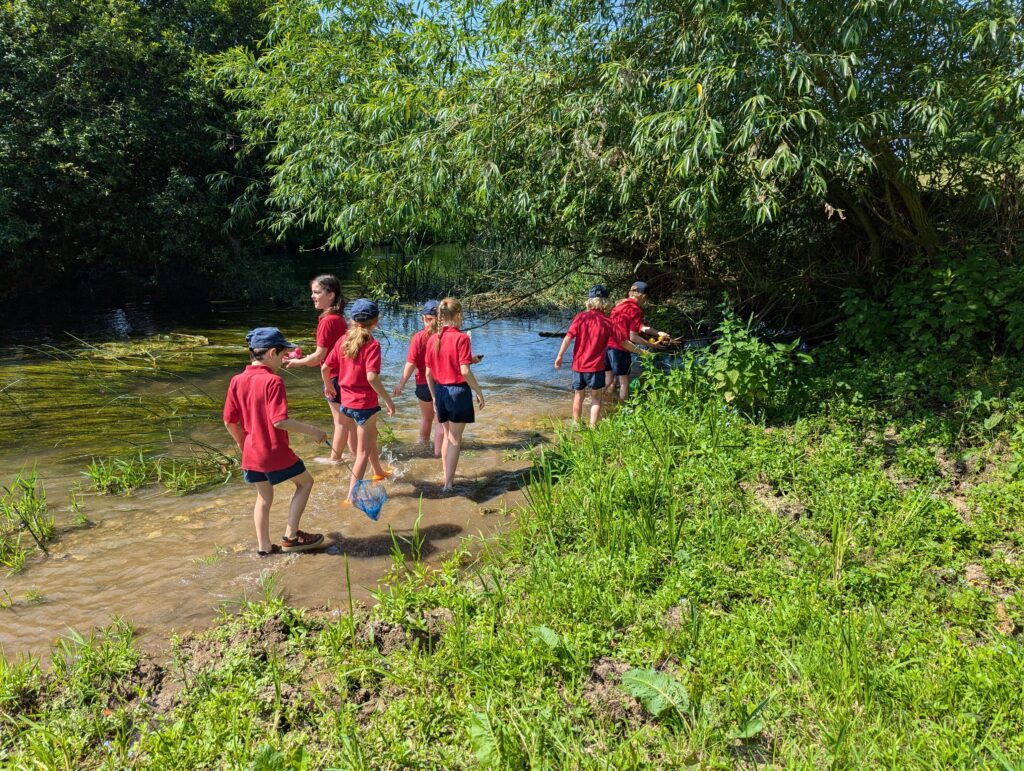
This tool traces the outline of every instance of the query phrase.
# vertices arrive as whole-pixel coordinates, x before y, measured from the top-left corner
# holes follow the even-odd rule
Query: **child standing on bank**
[[[611,307],[608,290],[602,285],[595,285],[589,290],[584,312],[578,313],[571,323],[554,361],[554,369],[560,369],[565,355],[571,342],[575,339],[572,360],[574,398],[573,403],[573,423],[580,422],[587,389],[591,392],[591,403],[589,424],[592,428],[599,423],[605,384],[605,353],[613,336],[612,324],[606,314]],[[625,340],[626,351],[636,351],[635,345]]]
[[[643,324],[643,309],[648,297],[648,285],[642,281],[636,281],[631,286],[627,297],[615,305],[610,315],[614,333],[608,348],[608,395],[614,396],[614,385],[617,377],[619,385],[618,399],[623,402],[629,397],[630,371],[632,361],[631,351],[636,352],[635,344],[646,344],[655,349],[660,348],[670,335]],[[633,343],[635,347],[627,348],[626,343]]]
[[[326,441],[326,433],[317,427],[289,418],[284,382],[278,373],[285,351],[297,347],[287,341],[276,327],[261,327],[248,332],[247,339],[251,363],[242,373],[233,377],[228,388],[223,413],[225,426],[242,451],[243,479],[256,487],[257,497],[253,514],[260,557],[285,552],[298,552],[321,547],[324,535],[303,532],[298,527],[313,485],[313,479],[289,445],[288,430],[304,432],[318,442]],[[297,487],[291,501],[285,533],[280,544],[270,542],[269,515],[274,496],[274,486],[290,479]]]
[[[410,340],[405,367],[401,378],[393,392],[394,397],[399,396],[411,375],[415,372],[415,394],[418,400],[421,414],[419,442],[429,442],[435,415],[432,398],[426,380],[426,352],[428,339],[437,332],[437,310],[439,303],[435,300],[429,300],[422,305],[421,314],[423,328],[415,333]],[[434,439],[434,457],[440,457],[444,431],[438,424]]]
[[[483,409],[485,404],[483,394],[470,368],[474,360],[469,336],[459,330],[463,320],[463,310],[460,301],[449,297],[440,302],[438,308],[438,332],[428,340],[425,372],[437,419],[444,432],[441,455],[444,478],[443,493],[452,491],[465,426],[476,421],[471,392],[475,393],[478,406]]]
[[[380,465],[377,423],[381,409],[380,400],[384,400],[388,416],[394,415],[394,404],[380,379],[381,351],[379,342],[371,335],[379,320],[379,306],[369,299],[356,299],[351,306],[351,324],[346,335],[328,356],[321,368],[326,393],[331,397],[340,389],[342,419],[348,422],[348,430],[354,432],[357,438],[357,446],[348,495],[342,505],[350,507],[356,484],[363,478],[368,464],[373,470],[373,482],[381,481],[392,475]],[[330,373],[333,369],[338,372],[336,383],[332,382]]]
[[[306,366],[320,366],[330,352],[348,330],[343,316],[344,302],[340,282],[334,275],[324,274],[313,279],[311,283],[311,297],[314,307],[320,311],[316,332],[316,350],[305,357],[287,360],[285,364],[287,368]],[[340,401],[336,397],[327,399],[332,415],[334,427],[330,457],[332,461],[340,461],[347,443],[354,455],[355,449],[355,436],[347,436],[346,428],[347,423],[342,420]],[[336,380],[337,372],[331,374]]]

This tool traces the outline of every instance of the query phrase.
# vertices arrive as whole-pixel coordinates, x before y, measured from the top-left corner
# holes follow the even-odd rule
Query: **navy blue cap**
[[[598,284],[591,287],[588,292],[588,299],[600,298],[605,299],[609,298],[609,293],[606,287],[603,285]]]
[[[636,281],[631,285],[630,291],[635,291],[644,294],[648,294],[648,283],[641,281]]]
[[[363,298],[358,298],[348,308],[351,317],[354,321],[361,322],[367,322],[379,316],[379,308],[377,304],[371,300]]]
[[[421,315],[430,316],[436,316],[438,311],[439,302],[435,300],[428,300],[423,305],[421,309]]]
[[[247,334],[246,339],[249,349],[268,349],[276,347],[284,347],[292,349],[296,348],[297,346],[287,341],[279,329],[275,327],[260,327],[252,330]]]

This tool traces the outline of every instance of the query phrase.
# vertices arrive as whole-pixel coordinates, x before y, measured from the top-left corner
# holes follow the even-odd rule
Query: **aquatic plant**
[[[0,564],[6,567],[9,573],[15,573],[22,569],[28,556],[36,549],[45,552],[47,543],[55,538],[54,518],[47,505],[45,490],[34,468],[29,474],[21,474],[8,486],[2,486],[3,494],[0,498]]]

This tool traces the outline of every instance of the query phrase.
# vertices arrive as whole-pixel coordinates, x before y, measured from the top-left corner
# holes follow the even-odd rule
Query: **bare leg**
[[[348,500],[351,501],[356,485],[363,477],[367,467],[370,463],[370,458],[372,438],[375,438],[377,429],[376,424],[379,413],[374,415],[361,425],[356,426],[355,434],[358,442],[352,472],[348,494]]]
[[[255,483],[257,495],[254,511],[254,519],[259,551],[270,552],[272,545],[269,530],[269,515],[274,495],[273,486],[267,481]]]
[[[447,426],[443,456],[445,479],[443,490],[448,491],[453,490],[453,483],[461,449],[462,438],[466,423],[448,422]]]
[[[446,449],[448,445],[449,422],[438,423],[438,429],[442,432],[442,436],[438,454],[442,461],[443,476],[447,479],[447,465],[448,461]]]
[[[369,419],[364,424],[360,429],[363,432],[359,439],[361,447],[365,441],[368,452],[368,459],[374,474],[378,476],[383,476],[385,472],[380,461],[379,446],[378,442],[379,436],[377,421],[380,413],[376,413]]]
[[[442,457],[442,449],[445,433],[443,426],[439,422],[436,426],[434,434],[434,457]]]
[[[419,406],[421,414],[421,419],[419,431],[419,442],[428,442],[431,438],[431,429],[434,417],[434,412],[432,402],[427,402],[419,401]]]
[[[591,389],[590,427],[595,427],[601,419],[601,412],[604,392],[602,388]]]
[[[285,532],[285,537],[294,538],[299,528],[299,522],[309,499],[314,481],[308,470],[293,478],[296,488],[290,503],[288,520]]]
[[[573,421],[574,425],[580,421],[582,414],[583,405],[586,393],[585,389],[584,389],[574,391],[572,413]]]
[[[332,413],[334,425],[334,430],[332,440],[332,447],[330,455],[330,459],[336,461],[341,459],[344,453],[345,447],[348,441],[348,427],[347,422],[351,422],[347,417],[342,414],[340,405],[333,402],[329,402]]]
[[[624,403],[628,398],[629,394],[630,378],[630,374],[619,376],[619,400]]]

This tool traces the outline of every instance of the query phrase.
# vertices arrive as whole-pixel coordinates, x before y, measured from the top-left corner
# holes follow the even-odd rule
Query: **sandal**
[[[257,552],[261,558],[266,556],[282,554],[283,552],[281,545],[277,544],[272,544],[269,551],[263,551],[261,550]]]
[[[340,505],[342,509],[354,508],[354,505],[351,500],[346,498],[342,501]]]
[[[324,538],[323,534],[308,533],[298,530],[293,538],[282,536],[281,547],[282,551],[287,552],[298,552],[305,551],[321,547],[324,542]]]
[[[389,469],[390,470],[385,470],[383,474],[373,474],[371,478],[373,482],[380,482],[386,480],[394,475],[394,471]]]

